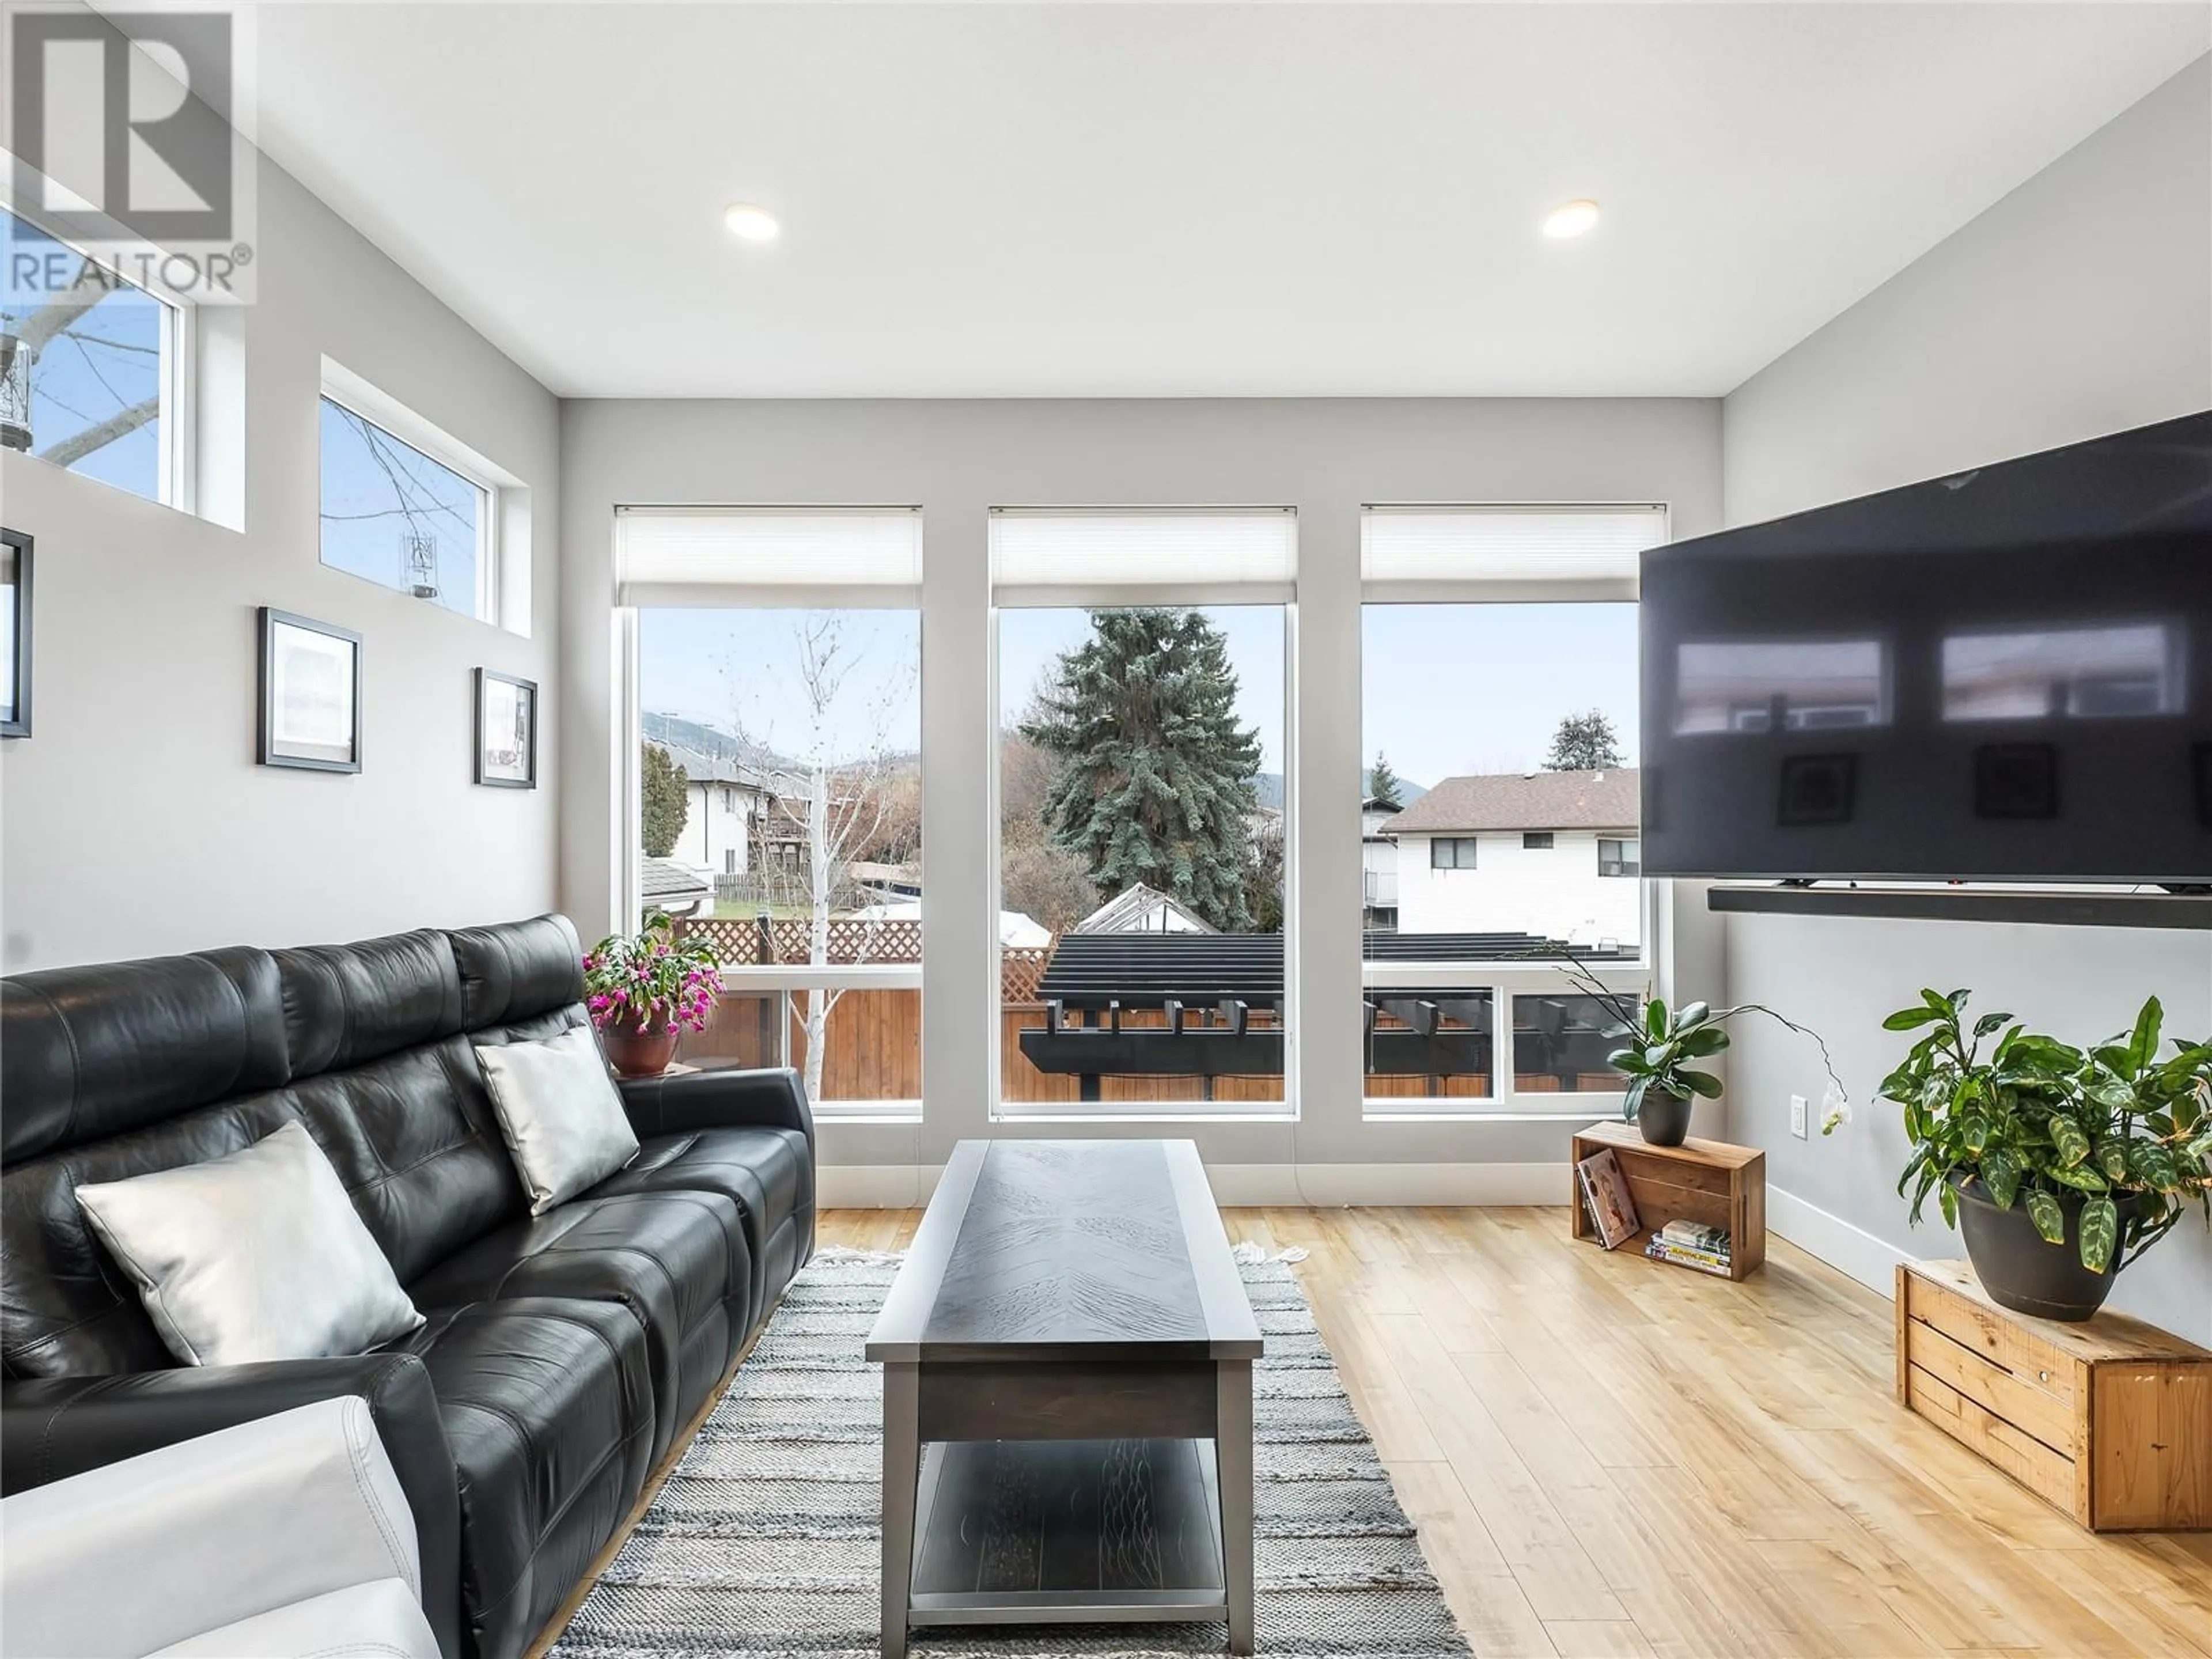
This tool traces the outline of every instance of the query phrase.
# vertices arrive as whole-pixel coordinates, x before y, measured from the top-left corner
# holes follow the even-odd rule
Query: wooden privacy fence
[[[821,1097],[829,1102],[909,1101],[921,1098],[921,991],[868,988],[842,992],[828,1018]],[[787,1040],[790,1065],[805,1066],[805,992],[792,993],[789,1018],[781,992],[726,991],[704,1031],[684,1034],[678,1059],[695,1063],[775,1066]],[[1041,1072],[1023,1054],[1020,1032],[1046,1028],[1046,1009],[1036,990],[1052,956],[1052,947],[1010,947],[1000,951],[1001,1099],[1013,1103],[1079,1103],[1079,1076]],[[1100,1080],[1100,1104],[1280,1102],[1285,1093],[1281,1077],[1216,1077],[1210,1097],[1201,1076],[1104,1076]],[[807,962],[810,929],[804,920],[774,921],[765,940],[757,921],[714,918],[684,924],[712,938],[729,966]],[[860,922],[841,920],[831,925],[830,963],[918,963],[921,955],[918,922]],[[1474,1073],[1436,1078],[1370,1074],[1364,1091],[1370,1098],[1480,1098],[1491,1093],[1491,1075]],[[1516,1092],[1555,1091],[1563,1086],[1556,1075],[1520,1075],[1514,1079]],[[1165,1027],[1162,1011],[1131,1009],[1121,1015],[1126,1029]],[[1594,1091],[1618,1091],[1620,1079],[1605,1073],[1579,1077],[1578,1086]],[[1273,1024],[1272,1011],[1253,1011],[1255,1029]]]

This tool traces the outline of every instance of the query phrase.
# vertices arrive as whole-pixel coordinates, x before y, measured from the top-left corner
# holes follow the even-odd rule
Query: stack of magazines
[[[1680,1219],[1668,1222],[1651,1235],[1644,1250],[1647,1256],[1725,1276],[1731,1274],[1731,1240],[1727,1230]]]

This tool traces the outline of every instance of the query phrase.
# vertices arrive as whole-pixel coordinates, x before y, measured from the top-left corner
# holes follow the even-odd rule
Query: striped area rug
[[[825,1249],[798,1278],[721,1401],[553,1650],[553,1659],[756,1659],[807,1654],[865,1659],[878,1653],[880,1373],[862,1358],[863,1343],[897,1267],[897,1257]],[[1465,1659],[1468,1654],[1289,1267],[1245,1247],[1242,1271],[1268,1349],[1255,1371],[1257,1646],[1259,1653],[1356,1659]],[[1218,1624],[981,1627],[916,1631],[910,1647],[926,1659],[1151,1659],[1224,1650],[1224,1627]]]

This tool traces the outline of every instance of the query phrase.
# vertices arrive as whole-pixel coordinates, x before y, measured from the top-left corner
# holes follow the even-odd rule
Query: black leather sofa
[[[183,957],[33,973],[0,981],[0,1484],[11,1492],[321,1397],[365,1396],[416,1514],[427,1610],[448,1659],[509,1659],[523,1651],[631,1509],[652,1467],[702,1405],[814,1246],[814,1133],[803,1088],[789,1071],[691,1073],[622,1085],[643,1150],[629,1170],[534,1220],[493,1115],[474,1045],[540,1038],[585,1023],[577,935],[565,917],[295,950],[224,949]],[[75,1186],[221,1157],[290,1121],[302,1122],[322,1146],[428,1323],[389,1349],[356,1357],[201,1369],[178,1365],[81,1216]],[[129,1565],[118,1562],[118,1593],[129,1594]]]

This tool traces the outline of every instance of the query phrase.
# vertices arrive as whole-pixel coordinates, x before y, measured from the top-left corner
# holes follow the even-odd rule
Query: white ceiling
[[[1718,394],[1731,388],[2208,49],[2212,9],[2200,4],[796,5],[343,3],[262,8],[258,86],[263,147],[552,389],[573,396]],[[771,205],[785,235],[765,249],[735,243],[720,221],[734,199]],[[1601,228],[1575,243],[1537,234],[1548,207],[1584,195],[1604,204]]]

